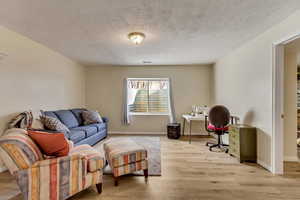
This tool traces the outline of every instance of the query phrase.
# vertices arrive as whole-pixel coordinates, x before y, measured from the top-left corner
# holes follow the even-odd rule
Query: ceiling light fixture
[[[134,44],[138,45],[142,43],[145,38],[145,34],[140,32],[131,32],[133,33],[129,33],[128,36],[129,40],[133,42]]]

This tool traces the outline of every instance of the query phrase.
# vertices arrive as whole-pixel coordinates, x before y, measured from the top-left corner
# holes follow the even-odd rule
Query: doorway
[[[298,150],[297,146],[298,128],[297,124],[298,122],[298,95],[298,78],[297,74],[298,70],[297,66],[298,58],[296,47],[299,47],[299,53],[300,51],[300,33],[282,40],[274,44],[273,49],[273,112],[272,119],[273,123],[272,146],[272,167],[271,171],[276,174],[284,174],[284,161],[298,161]],[[291,53],[293,48],[294,53]]]
[[[300,85],[300,75],[298,75],[299,68],[298,67],[300,64],[298,58],[300,54],[300,39],[296,39],[284,45],[284,121],[283,119],[284,127],[284,161],[289,162],[298,162],[298,147],[297,143],[298,135],[298,130],[300,130]]]

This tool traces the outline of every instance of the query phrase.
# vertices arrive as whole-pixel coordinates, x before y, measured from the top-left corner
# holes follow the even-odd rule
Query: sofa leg
[[[114,177],[114,185],[117,186],[118,186],[118,177]]]
[[[98,183],[100,184],[96,184],[96,187],[99,194],[103,193],[102,192],[102,183]]]

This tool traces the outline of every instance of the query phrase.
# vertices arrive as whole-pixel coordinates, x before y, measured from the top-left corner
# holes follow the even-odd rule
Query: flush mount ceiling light
[[[134,44],[138,45],[142,43],[145,38],[145,34],[140,32],[131,32],[133,33],[129,33],[128,36],[129,40],[133,42]]]

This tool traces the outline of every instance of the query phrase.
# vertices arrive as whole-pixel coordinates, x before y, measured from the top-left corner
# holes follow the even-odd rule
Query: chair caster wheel
[[[228,153],[230,151],[227,149],[226,148],[225,153]]]

